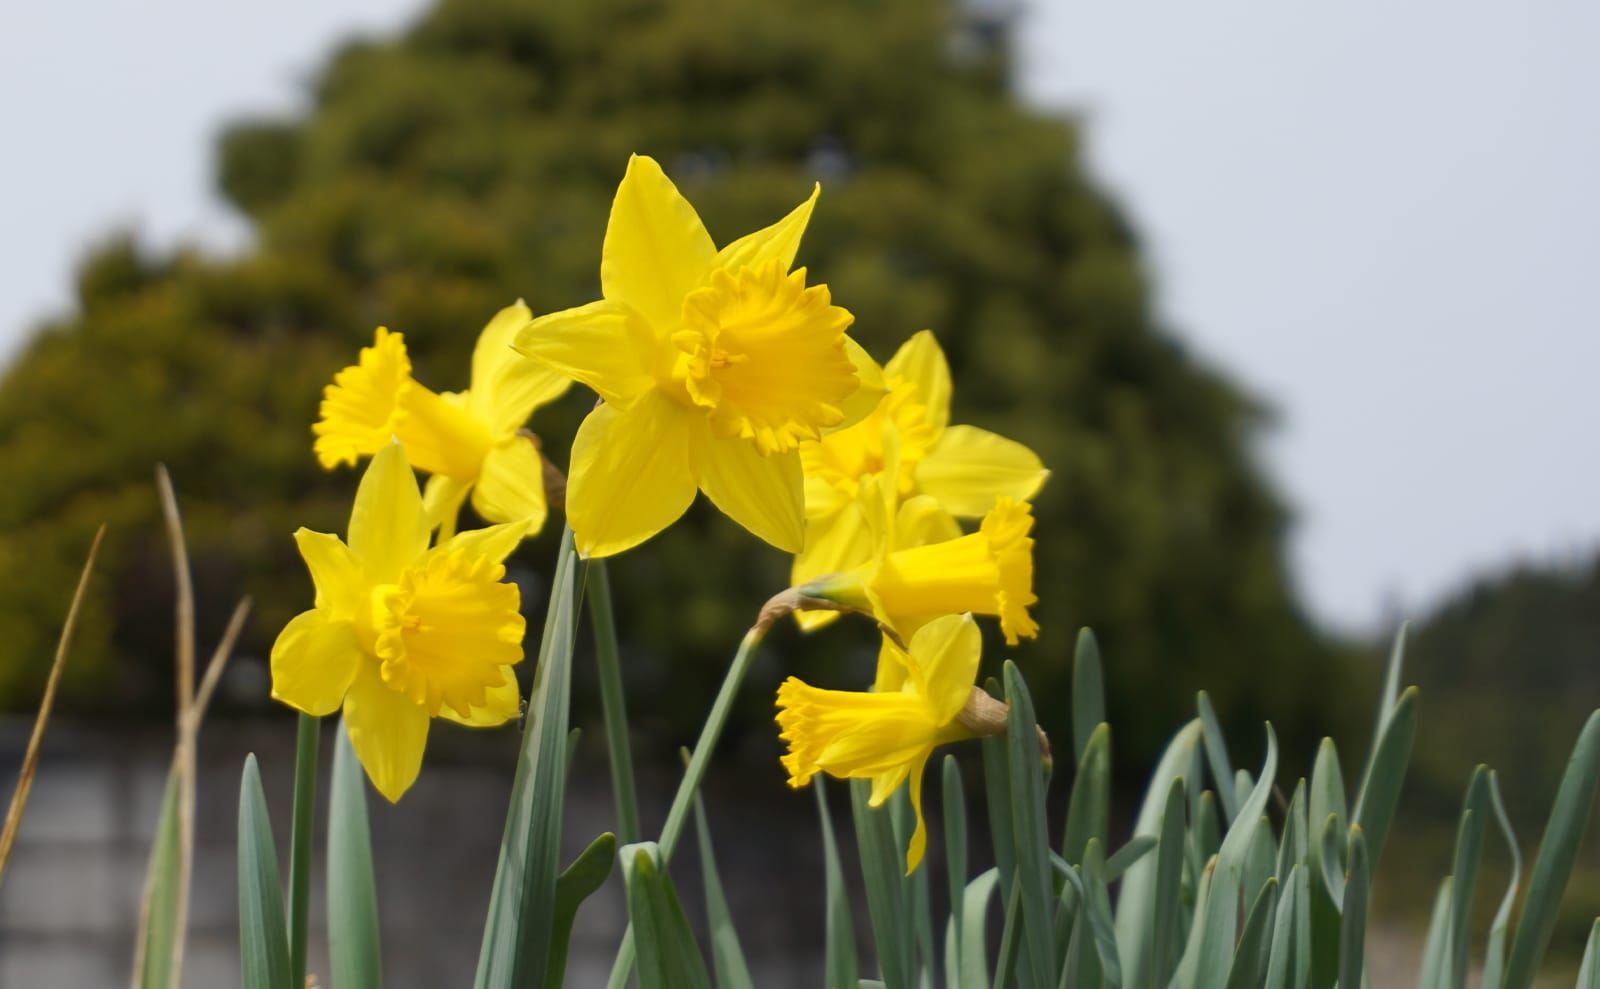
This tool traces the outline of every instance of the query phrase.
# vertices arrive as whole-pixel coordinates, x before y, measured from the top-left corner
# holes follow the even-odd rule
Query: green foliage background
[[[78,314],[39,333],[0,383],[0,639],[0,705],[30,706],[88,537],[103,518],[112,531],[70,676],[68,703],[82,709],[155,710],[167,703],[170,592],[150,470],[167,462],[183,500],[210,629],[245,590],[260,603],[246,645],[258,656],[311,592],[288,535],[297,525],[342,532],[356,475],[317,470],[308,434],[321,388],[382,323],[406,333],[421,380],[440,390],[464,387],[469,346],[490,313],[521,295],[539,313],[597,298],[599,251],[611,195],[631,151],[658,156],[722,242],[783,215],[820,179],[825,191],[799,259],[857,316],[855,335],[882,361],[913,331],[931,326],[947,349],[957,381],[954,417],[1028,442],[1055,473],[1037,503],[1040,641],[1015,651],[1046,712],[1064,695],[1075,630],[1094,625],[1107,654],[1119,764],[1147,765],[1162,737],[1188,717],[1203,682],[1231,725],[1257,725],[1270,713],[1300,749],[1341,715],[1340,666],[1299,607],[1283,565],[1286,509],[1251,457],[1264,409],[1158,326],[1138,242],[1126,219],[1084,172],[1076,126],[1018,101],[1006,25],[951,4],[913,0],[738,0],[545,2],[445,0],[396,40],[346,44],[314,79],[310,112],[296,119],[239,121],[221,136],[218,185],[255,228],[256,245],[235,259],[152,253],[123,238],[99,248],[81,270]],[[702,504],[672,531],[613,566],[637,720],[683,733],[698,722],[739,634],[768,592],[783,587],[789,562]],[[768,649],[797,673],[841,688],[864,681],[871,632],[843,625],[811,639],[779,634]],[[590,397],[575,393],[533,424],[559,463]],[[552,530],[519,555],[529,573],[555,556]],[[745,713],[764,722],[770,696],[752,688]]]

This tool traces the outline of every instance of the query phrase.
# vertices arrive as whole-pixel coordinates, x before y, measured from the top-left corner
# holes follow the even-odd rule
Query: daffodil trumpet
[[[421,495],[403,447],[392,442],[375,453],[360,482],[349,522],[348,540],[302,528],[294,536],[315,588],[314,607],[293,618],[277,637],[270,654],[272,697],[306,714],[320,717],[341,709],[354,751],[375,787],[390,801],[398,800],[418,776],[431,719],[439,716],[471,727],[492,727],[520,715],[520,693],[512,668],[523,659],[524,624],[517,585],[505,581],[504,559],[516,548],[529,526],[524,520],[458,534],[432,547]]]
[[[798,445],[865,417],[883,392],[878,366],[845,334],[854,316],[834,303],[825,284],[808,284],[806,268],[791,267],[817,198],[818,190],[777,223],[716,249],[699,216],[653,159],[632,156],[611,208],[600,262],[601,300],[534,319],[516,334],[515,347],[535,364],[590,386],[603,401],[582,423],[572,446],[568,516],[581,555],[603,558],[640,544],[677,520],[701,490],[724,513],[766,542],[791,553],[802,550],[805,490]]]
[[[360,350],[357,363],[338,372],[325,391],[314,430],[314,452],[324,469],[357,462],[397,440],[405,446],[412,466],[431,475],[423,498],[429,520],[447,539],[454,531],[459,510],[470,495],[475,511],[490,523],[525,522],[529,536],[539,531],[548,513],[552,467],[542,453],[537,437],[523,427],[534,409],[561,396],[571,383],[565,376],[522,359],[509,346],[513,337],[533,316],[521,301],[496,313],[480,335],[473,351],[470,388],[458,393],[436,393],[414,379],[403,335],[379,326],[371,346]]]
[[[1008,645],[1016,645],[1020,638],[1034,638],[1039,630],[1028,609],[1038,600],[1032,589],[1032,506],[1002,497],[984,519],[978,532],[953,539],[889,552],[874,561],[850,571],[818,577],[794,589],[796,599],[807,601],[800,608],[866,612],[905,636],[931,617],[962,612],[998,616]]]

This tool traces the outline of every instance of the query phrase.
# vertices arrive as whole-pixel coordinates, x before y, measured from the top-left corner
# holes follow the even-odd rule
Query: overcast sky
[[[1166,322],[1200,353],[1274,404],[1282,421],[1261,454],[1299,513],[1291,548],[1297,576],[1315,614],[1328,623],[1361,630],[1403,611],[1414,613],[1476,572],[1521,559],[1576,559],[1600,542],[1600,471],[1591,444],[1600,414],[1600,337],[1593,325],[1594,270],[1600,257],[1600,6],[1583,0],[1514,4],[1450,0],[1308,4],[1031,0],[1024,23],[1024,88],[1033,99],[1083,115],[1093,171],[1120,199],[1147,240]],[[161,245],[183,238],[237,246],[246,232],[211,196],[211,141],[219,125],[240,112],[300,107],[301,84],[341,35],[399,27],[421,6],[416,0],[313,0],[220,4],[188,0],[82,0],[76,4],[0,4],[0,116],[9,149],[0,159],[0,352],[36,317],[69,305],[71,269],[85,245],[122,225]]]

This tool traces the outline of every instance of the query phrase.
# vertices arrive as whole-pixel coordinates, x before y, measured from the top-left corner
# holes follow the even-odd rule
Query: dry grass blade
[[[16,785],[0,835],[0,879],[2,879],[12,851],[36,770],[43,733],[49,716],[65,659],[105,529],[102,523],[93,540],[66,618],[35,723],[18,776]]]
[[[189,716],[179,724],[179,742],[174,754],[173,770],[177,771],[185,740],[190,748],[196,748],[200,726],[222,673],[238,639],[251,607],[251,598],[245,597],[237,604],[222,636],[207,665],[189,709]],[[141,898],[131,985],[135,987],[142,985],[149,930],[158,875],[153,861],[147,876]],[[181,963],[185,924],[175,924],[172,949],[174,961]],[[175,989],[181,983],[177,975],[181,964],[174,964],[171,986]],[[181,874],[178,885],[187,890],[189,877]],[[179,909],[186,910],[186,895],[179,897]]]

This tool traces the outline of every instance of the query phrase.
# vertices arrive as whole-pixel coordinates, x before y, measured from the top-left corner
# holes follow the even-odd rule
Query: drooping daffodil
[[[932,332],[924,329],[901,346],[882,371],[887,389],[872,413],[856,424],[800,445],[805,480],[807,525],[804,548],[794,561],[791,580],[796,587],[823,575],[852,569],[871,559],[875,551],[874,535],[857,496],[864,481],[885,475],[885,433],[897,440],[897,472],[890,489],[897,507],[915,499],[926,499],[916,506],[921,536],[903,532],[901,546],[917,538],[935,541],[954,538],[961,533],[956,518],[981,518],[1003,497],[1025,502],[1035,495],[1049,475],[1036,453],[1022,444],[972,425],[948,425],[952,380],[945,356]],[[837,616],[834,612],[809,610],[796,613],[803,627],[816,628]]]
[[[405,445],[413,465],[431,475],[425,493],[428,517],[447,536],[453,532],[460,507],[470,493],[476,513],[491,522],[526,521],[529,536],[538,532],[548,512],[542,460],[538,446],[522,429],[534,409],[559,397],[571,385],[569,378],[522,359],[510,346],[515,333],[533,317],[521,301],[496,313],[479,336],[472,357],[470,388],[460,393],[435,393],[415,380],[402,334],[379,327],[372,346],[361,350],[357,363],[340,371],[325,390],[314,432],[314,451],[325,470],[371,455],[397,439]]]
[[[791,787],[804,787],[818,771],[837,777],[868,779],[872,784],[869,805],[879,807],[907,780],[917,823],[907,851],[907,875],[923,860],[927,839],[921,804],[921,783],[925,765],[937,746],[978,736],[972,719],[963,717],[971,705],[981,649],[981,636],[970,615],[946,615],[921,627],[904,649],[885,635],[879,659],[879,686],[872,692],[819,689],[791,676],[778,689],[776,719],[789,750],[781,757]],[[886,681],[885,670],[898,672]]]
[[[517,585],[505,582],[504,558],[521,542],[529,523],[524,520],[461,533],[433,547],[416,479],[401,445],[392,442],[375,452],[359,484],[348,528],[348,540],[302,528],[294,534],[315,586],[314,607],[291,620],[275,641],[270,656],[273,697],[307,714],[322,716],[341,709],[354,750],[376,789],[392,802],[398,800],[418,776],[431,719],[437,716],[478,728],[499,725],[519,715],[520,697],[512,666],[522,660],[525,625]]]
[[[866,415],[882,388],[875,365],[845,333],[854,317],[833,303],[826,285],[807,285],[805,268],[790,269],[819,192],[776,223],[717,250],[696,212],[653,159],[634,155],[617,190],[604,239],[600,270],[602,300],[535,319],[518,334],[515,347],[534,361],[586,384],[604,400],[583,421],[572,447],[566,511],[580,554],[601,558],[640,544],[678,519],[701,490],[726,514],[760,538],[790,553],[802,549],[804,516],[799,444]]]
[[[1027,610],[1038,600],[1033,591],[1033,540],[1030,535],[1034,520],[1028,503],[1002,496],[983,519],[977,532],[949,539],[880,552],[875,559],[850,570],[816,578],[796,587],[800,597],[831,602],[847,609],[868,612],[904,637],[937,616],[963,612],[997,616],[1008,645],[1037,635],[1038,626]]]

